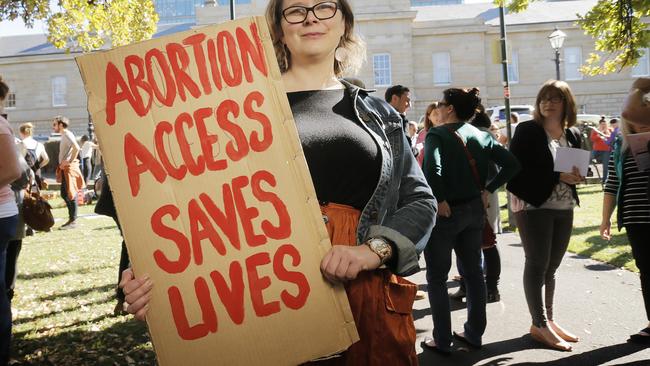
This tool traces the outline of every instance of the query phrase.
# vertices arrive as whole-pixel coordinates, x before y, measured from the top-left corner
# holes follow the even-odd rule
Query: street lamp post
[[[554,58],[556,69],[556,80],[560,80],[560,49],[562,48],[565,38],[566,40],[567,35],[556,27],[555,29],[548,37],[550,43],[555,52],[555,60]]]

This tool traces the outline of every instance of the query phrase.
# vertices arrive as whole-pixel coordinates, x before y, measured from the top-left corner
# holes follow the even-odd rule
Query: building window
[[[186,23],[195,23],[195,8],[198,6],[203,6],[206,0],[155,0],[155,9],[159,16],[159,24]],[[217,3],[221,6],[227,6],[230,4],[230,0],[218,0]],[[236,4],[250,4],[252,0],[236,0]]]
[[[640,50],[642,55],[639,59],[637,65],[632,68],[631,76],[635,77],[646,76],[650,76],[650,63],[649,48],[644,48]]]
[[[462,4],[465,2],[462,0],[411,0],[411,6],[417,6],[438,5],[443,5],[458,4]]]
[[[512,51],[510,57],[508,65],[507,63],[509,82],[512,83],[518,83],[519,81],[519,77],[518,56],[518,52],[514,51]],[[502,77],[503,79],[503,74]]]
[[[52,77],[52,107],[67,106],[66,99],[67,79],[63,76]]]
[[[452,81],[451,77],[450,56],[450,52],[437,52],[433,54],[433,81],[434,85],[449,85]]]
[[[9,93],[8,93],[6,98],[5,101],[5,107],[6,109],[15,108],[16,106],[16,97],[15,93],[11,92]]]
[[[195,23],[195,6],[201,6],[204,2],[204,0],[155,0],[155,9],[159,16],[159,24],[182,23]]]
[[[391,59],[390,54],[374,54],[373,57],[374,84],[376,86],[388,86],[392,85],[391,72]]]
[[[566,47],[564,50],[565,76],[566,80],[582,80],[583,76],[579,69],[583,63],[582,56],[582,52],[581,47]]]

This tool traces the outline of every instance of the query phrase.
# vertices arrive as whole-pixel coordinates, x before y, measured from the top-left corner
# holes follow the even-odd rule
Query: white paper
[[[648,150],[648,144],[650,141],[650,131],[645,133],[631,134],[627,136],[628,144],[629,142],[630,149],[636,161],[639,171],[646,171],[650,170],[650,153]]]
[[[587,175],[590,158],[590,152],[586,150],[576,148],[558,147],[554,164],[554,171],[559,172],[572,173],[574,166],[578,168],[583,177]]]

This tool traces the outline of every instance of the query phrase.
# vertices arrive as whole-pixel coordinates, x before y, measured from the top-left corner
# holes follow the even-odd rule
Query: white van
[[[515,112],[519,114],[519,121],[521,122],[533,119],[533,113],[535,109],[533,105],[510,105],[511,112]],[[494,107],[486,108],[486,112],[492,121],[498,123],[502,126],[506,121],[505,106],[498,106]]]

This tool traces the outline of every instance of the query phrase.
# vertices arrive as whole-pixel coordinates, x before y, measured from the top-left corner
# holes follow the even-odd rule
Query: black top
[[[106,174],[103,171],[101,176],[102,182],[101,191],[100,196],[96,204],[94,211],[95,213],[111,217],[117,221],[117,214],[112,194]]]
[[[650,224],[650,202],[647,190],[647,186],[650,172],[640,172],[634,158],[631,153],[626,153],[623,164],[624,185],[621,191],[622,197],[622,207],[618,207],[622,212],[622,226],[634,224]],[[617,196],[620,181],[616,170],[614,156],[609,161],[607,181],[605,187],[605,193]]]
[[[554,160],[548,146],[548,138],[544,128],[537,122],[532,120],[519,123],[510,145],[510,149],[520,162],[522,170],[507,184],[507,190],[511,192],[526,202],[536,207],[541,206],[550,196],[554,188],[558,184],[560,173],[554,171]],[[565,130],[566,139],[570,147],[581,148],[581,138],[579,130],[575,126]],[[579,202],[575,185],[570,185],[574,198],[579,205]]]
[[[381,153],[374,139],[357,119],[351,97],[343,90],[319,90],[287,93],[302,146],[319,201],[343,204],[362,210],[370,199],[378,183],[381,169]]]

